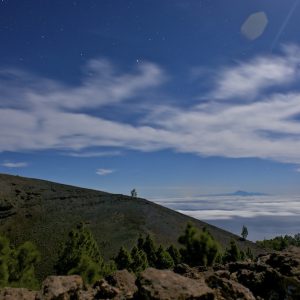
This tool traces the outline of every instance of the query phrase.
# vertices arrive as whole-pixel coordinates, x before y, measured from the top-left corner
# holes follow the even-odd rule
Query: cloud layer
[[[237,218],[275,217],[297,217],[300,213],[300,204],[299,197],[294,197],[290,196],[287,198],[280,196],[250,196],[246,197],[232,196],[202,196],[200,197],[195,197],[191,200],[187,198],[167,199],[156,200],[155,202],[190,216],[203,220],[227,220]]]
[[[247,61],[220,68],[211,81],[213,88],[206,96],[210,101],[200,102],[191,108],[185,108],[160,104],[154,101],[149,104],[149,94],[161,98],[165,80],[171,77],[160,66],[150,63],[138,64],[135,69],[123,72],[106,60],[100,59],[90,61],[84,70],[84,75],[80,84],[75,87],[45,78],[38,77],[30,73],[13,69],[0,69],[0,151],[44,150],[49,149],[64,151],[74,156],[102,156],[102,147],[116,148],[116,153],[121,149],[133,149],[143,151],[153,151],[165,149],[171,149],[178,152],[188,152],[203,156],[246,157],[255,157],[300,164],[300,125],[297,118],[300,113],[300,92],[292,86],[299,77],[300,50],[296,45],[284,46],[281,54],[257,56]],[[103,113],[107,107],[129,113],[134,110],[138,110],[142,116],[132,121],[120,121],[117,116],[108,116]],[[170,98],[175,95],[166,95]]]

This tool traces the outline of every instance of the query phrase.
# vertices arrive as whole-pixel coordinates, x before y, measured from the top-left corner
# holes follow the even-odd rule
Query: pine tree
[[[247,240],[246,239],[248,235],[248,230],[246,226],[244,225],[243,224],[241,235],[243,239],[243,240]]]
[[[155,267],[156,261],[157,260],[156,253],[156,247],[154,242],[150,235],[148,234],[144,242],[143,246],[143,250],[145,253],[146,254],[148,263],[150,267]]]
[[[133,272],[137,274],[144,270],[148,267],[147,255],[146,254],[143,250],[139,250],[136,246],[134,246],[131,251],[131,255],[132,261],[131,268],[130,268]]]
[[[156,256],[157,257],[156,264],[156,268],[161,269],[169,269],[174,267],[174,262],[171,256],[168,251],[167,251],[160,245],[157,251]]]
[[[93,237],[92,233],[81,223],[74,229],[69,233],[69,238],[65,244],[57,262],[55,266],[56,271],[58,275],[65,275],[70,273],[75,274],[74,272],[78,272],[77,274],[87,278],[93,278],[100,277],[103,273],[104,263],[99,250],[97,243]],[[94,267],[97,265],[98,274],[96,275],[86,276],[85,272],[82,270],[83,266],[88,266],[92,274],[94,271]]]
[[[132,259],[130,253],[123,247],[121,247],[119,251],[117,257],[116,255],[115,260],[114,258],[118,270],[122,270],[125,269],[130,270],[132,263]]]
[[[191,223],[188,223],[186,227],[185,231],[183,235],[179,237],[178,241],[184,246],[180,250],[182,257],[183,261],[191,266],[209,266],[214,264],[215,260],[218,255],[220,247],[218,243],[214,239],[207,229],[200,231],[194,227]]]
[[[169,246],[167,250],[170,255],[171,256],[173,260],[175,265],[179,264],[181,261],[181,256],[179,251],[174,245],[170,245],[172,246]]]

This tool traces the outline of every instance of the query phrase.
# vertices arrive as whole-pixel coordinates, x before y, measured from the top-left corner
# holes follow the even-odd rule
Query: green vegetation
[[[246,241],[248,234],[248,230],[246,226],[244,225],[243,224],[241,235],[244,241],[245,239]]]
[[[147,235],[145,240],[139,238],[138,243],[139,249],[145,252],[145,253],[147,257],[148,263],[150,267],[155,267],[156,265],[157,258],[156,251],[156,246],[151,236],[149,235]]]
[[[160,269],[166,269],[173,268],[175,264],[171,254],[160,245],[158,248],[150,235],[147,235],[145,239],[140,235],[135,246],[132,249],[130,253],[122,246],[114,260],[118,269],[126,269],[135,273],[139,273],[148,267],[154,267]],[[174,246],[170,246],[173,255],[179,257],[179,252]]]
[[[166,250],[161,244],[158,248],[150,235],[147,235],[145,239],[140,235],[135,245],[132,249],[130,253],[122,246],[114,260],[118,269],[126,269],[135,273],[139,273],[149,266],[159,269],[172,269],[174,266],[183,262],[191,266],[211,266],[215,263],[224,263],[233,262],[246,259],[253,259],[254,256],[249,246],[245,252],[239,249],[235,241],[231,239],[230,247],[225,249],[223,254],[220,246],[206,228],[200,230],[190,223],[188,223],[183,234],[179,237],[178,241],[183,246],[178,250],[174,245],[170,245]]]
[[[7,286],[18,287],[24,287],[34,289],[38,287],[38,282],[35,276],[35,265],[39,262],[40,258],[40,254],[36,248],[32,243],[28,241],[16,248],[12,246],[7,238],[0,236],[0,286],[3,287]]]
[[[273,249],[274,250],[281,251],[285,249],[290,246],[300,247],[300,235],[299,233],[292,236],[287,235],[283,236],[279,236],[272,239],[266,240],[266,239],[262,241],[257,241],[256,244],[265,248]]]
[[[247,258],[251,260],[255,259],[254,258],[254,256],[250,248],[248,246],[245,253],[246,257]]]
[[[81,275],[86,283],[92,283],[103,276],[110,272],[109,268],[107,266],[104,262],[99,250],[97,243],[94,238],[91,232],[87,229],[83,223],[81,223],[69,233],[69,238],[63,247],[57,262],[55,266],[56,271],[58,275],[75,274]]]
[[[174,245],[170,245],[167,249],[161,245],[157,246],[152,238],[149,234],[144,238],[140,235],[130,252],[125,247],[121,247],[113,261],[105,263],[100,253],[99,247],[90,230],[81,222],[77,227],[70,232],[67,240],[63,246],[55,267],[57,275],[68,275],[75,274],[80,275],[86,284],[92,284],[97,280],[104,276],[110,274],[117,269],[125,269],[138,274],[150,266],[159,269],[171,269],[176,265],[182,262],[189,264],[191,266],[210,266],[216,262],[229,262],[242,260],[253,255],[249,247],[245,253],[237,248],[236,242],[232,240],[228,249],[222,255],[221,248],[206,228],[201,231],[188,222],[183,235],[178,238],[183,247],[178,250]],[[38,288],[38,282],[35,276],[34,268],[36,264],[40,259],[39,253],[33,244],[28,241],[16,248],[12,247],[7,239],[0,235],[0,287],[8,286],[34,288]]]
[[[220,247],[218,243],[214,239],[210,233],[205,229],[201,231],[199,230],[190,223],[188,223],[185,230],[184,234],[178,238],[178,242],[184,246],[180,250],[183,262],[184,262],[191,266],[209,266],[213,265],[220,251]]]
[[[161,246],[159,246],[159,247],[156,254],[156,259],[157,257],[156,264],[156,268],[161,269],[170,269],[174,267],[174,261],[172,257],[167,250],[166,250]]]
[[[171,257],[172,257],[174,264],[175,265],[179,264],[181,261],[182,260],[181,255],[178,249],[173,245],[172,245],[168,247],[167,250]]]
[[[224,263],[231,262],[235,262],[241,260],[243,260],[244,256],[243,252],[240,251],[237,246],[235,241],[233,239],[230,243],[230,247],[228,249],[227,247],[223,256],[223,261]]]
[[[131,256],[131,254],[122,246],[119,251],[117,256],[116,256],[114,260],[115,260],[116,266],[118,270],[122,270],[124,269],[131,270],[131,267],[133,262]]]
[[[141,272],[146,269],[149,265],[148,264],[147,256],[145,252],[144,251],[139,249],[135,246],[132,249],[131,254],[132,262],[130,270],[137,274]]]

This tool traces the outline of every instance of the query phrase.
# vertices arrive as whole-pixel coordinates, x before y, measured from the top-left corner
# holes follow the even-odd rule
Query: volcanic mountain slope
[[[230,239],[234,238],[242,249],[248,247],[256,254],[263,251],[254,244],[247,241],[240,241],[239,237],[223,230],[156,204],[144,199],[92,190],[41,180],[8,175],[0,173],[0,233],[5,234],[15,244],[30,240],[36,244],[42,255],[42,261],[37,271],[39,277],[43,279],[46,275],[53,274],[53,265],[57,258],[58,252],[62,244],[66,239],[69,231],[80,222],[85,222],[89,226],[101,249],[104,257],[109,258],[116,254],[120,246],[124,245],[130,249],[136,241],[139,234],[152,234],[157,243],[165,245],[172,243],[177,245],[177,238],[183,231],[188,221],[192,221],[198,228],[207,227],[211,233],[220,243],[224,247],[229,244]]]

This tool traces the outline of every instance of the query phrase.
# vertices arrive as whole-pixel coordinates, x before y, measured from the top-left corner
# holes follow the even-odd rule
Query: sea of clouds
[[[161,199],[156,199],[155,202],[182,213],[228,230],[237,234],[240,234],[243,225],[248,226],[249,234],[248,238],[252,240],[260,240],[266,238],[271,238],[278,235],[293,234],[300,232],[300,196],[276,196],[272,195],[264,196],[234,196],[208,195],[202,196],[183,198]]]

